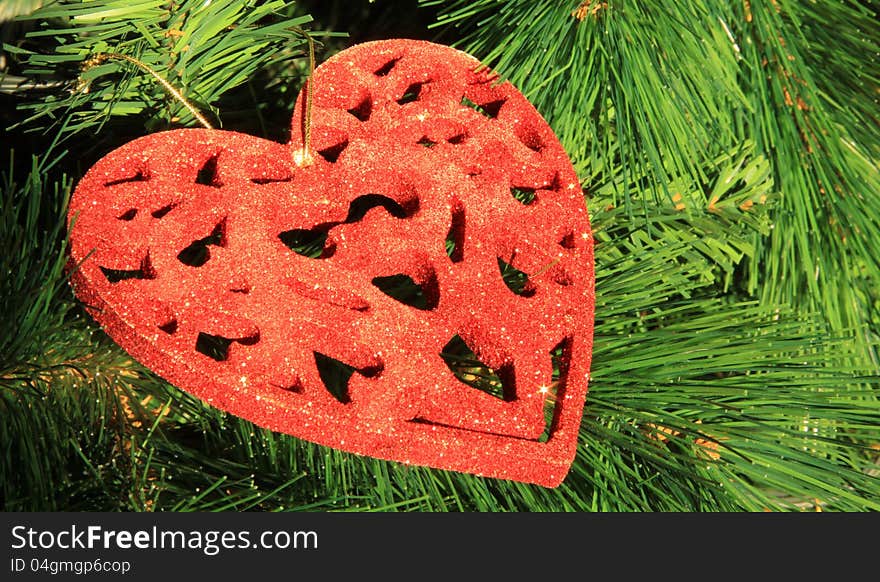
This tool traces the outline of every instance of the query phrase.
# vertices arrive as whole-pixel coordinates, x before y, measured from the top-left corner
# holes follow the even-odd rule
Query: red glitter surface
[[[393,40],[360,44],[339,53],[318,67],[313,77],[312,139],[314,163],[300,168],[293,160],[302,147],[303,96],[296,103],[291,143],[281,144],[229,131],[192,129],[156,133],[130,142],[101,159],[80,182],[70,204],[70,262],[75,293],[110,336],[132,356],[174,384],[214,406],[274,430],[346,451],[401,462],[555,487],[564,479],[574,458],[587,389],[592,343],[594,300],[593,241],[581,188],[569,159],[547,123],[518,90],[460,51],[423,41]],[[465,346],[502,381],[503,394],[489,394],[466,383],[468,372],[440,354],[452,339]],[[393,276],[416,284],[420,303],[396,299],[382,282]],[[321,366],[335,360],[352,376],[333,390]],[[501,269],[519,270],[521,289],[506,285]]]

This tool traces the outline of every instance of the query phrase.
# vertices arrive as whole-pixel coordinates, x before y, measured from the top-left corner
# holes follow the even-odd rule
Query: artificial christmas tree
[[[7,98],[16,108],[6,121],[17,150],[4,184],[2,310],[7,334],[0,343],[4,456],[0,473],[6,509],[221,509],[520,510],[880,510],[876,344],[877,318],[877,190],[876,57],[879,32],[871,8],[858,3],[671,2],[656,7],[634,2],[424,2],[412,12],[383,1],[343,8],[334,3],[120,2],[53,2],[21,17],[6,36]],[[135,363],[92,323],[65,283],[65,219],[69,189],[101,157],[133,138],[194,124],[193,115],[149,76],[122,60],[107,61],[82,73],[77,67],[102,51],[128,55],[151,67],[221,127],[284,142],[297,82],[308,69],[302,31],[310,12],[318,17],[321,61],[349,44],[338,32],[393,38],[425,17],[437,23],[420,34],[466,50],[510,80],[537,107],[570,155],[587,198],[595,247],[596,317],[590,386],[571,472],[557,489],[376,460],[330,449],[263,429],[202,404]],[[498,376],[474,355],[460,351],[455,364],[488,392],[497,388]]]

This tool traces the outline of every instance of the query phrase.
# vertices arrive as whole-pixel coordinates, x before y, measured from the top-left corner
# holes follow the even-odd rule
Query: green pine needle
[[[38,84],[51,88],[40,99],[22,104],[28,114],[20,123],[32,130],[53,125],[61,117],[64,133],[99,132],[112,116],[142,121],[148,129],[161,129],[173,125],[187,125],[193,122],[192,114],[180,103],[170,98],[150,76],[127,62],[111,61],[82,70],[83,65],[100,53],[117,53],[135,58],[158,73],[207,115],[218,116],[217,104],[229,92],[254,80],[259,72],[270,70],[280,79],[299,76],[292,60],[302,59],[307,44],[301,31],[312,17],[294,12],[292,1],[276,0],[266,2],[229,0],[189,0],[173,5],[157,0],[100,0],[94,3],[65,0],[47,5],[18,20],[37,22],[37,26],[18,47],[6,47],[27,58],[26,75]]]

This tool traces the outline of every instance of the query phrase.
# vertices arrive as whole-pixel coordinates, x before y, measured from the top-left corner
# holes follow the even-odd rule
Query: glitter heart
[[[300,168],[293,160],[303,147],[304,96],[297,101],[292,141],[286,145],[228,131],[192,129],[162,132],[134,140],[101,159],[79,183],[70,204],[70,258],[74,291],[110,336],[131,355],[175,385],[224,410],[271,429],[350,452],[406,463],[553,486],[564,480],[574,457],[587,388],[592,344],[594,296],[593,241],[580,185],[569,159],[548,125],[520,92],[461,51],[423,41],[391,40],[356,45],[332,57],[314,71],[311,119],[312,164]]]

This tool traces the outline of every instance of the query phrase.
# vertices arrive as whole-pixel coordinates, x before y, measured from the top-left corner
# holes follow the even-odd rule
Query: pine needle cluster
[[[72,186],[94,160],[134,136],[196,121],[142,70],[115,60],[82,70],[95,53],[129,54],[158,72],[219,125],[279,139],[307,67],[303,26],[322,42],[324,58],[345,45],[344,35],[363,25],[362,17],[388,23],[389,39],[406,18],[394,3],[380,0],[358,10],[321,7],[325,22],[310,23],[314,5],[274,1],[65,0],[24,6],[4,34],[4,94],[16,107],[7,121],[9,136],[28,136],[35,148],[12,156],[0,186],[0,322],[7,331],[0,339],[0,491],[5,510],[264,511],[880,511],[880,413],[877,347],[880,312],[878,53],[880,29],[870,4],[853,1],[822,3],[756,0],[726,3],[674,0],[660,4],[626,1],[422,0],[416,13],[432,18],[438,39],[473,53],[519,87],[555,129],[578,169],[596,238],[597,305],[593,368],[576,461],[562,487],[552,489],[392,463],[348,454],[263,429],[203,404],[138,364],[103,334],[74,299],[65,281],[65,209]],[[477,374],[488,391],[494,378]]]

